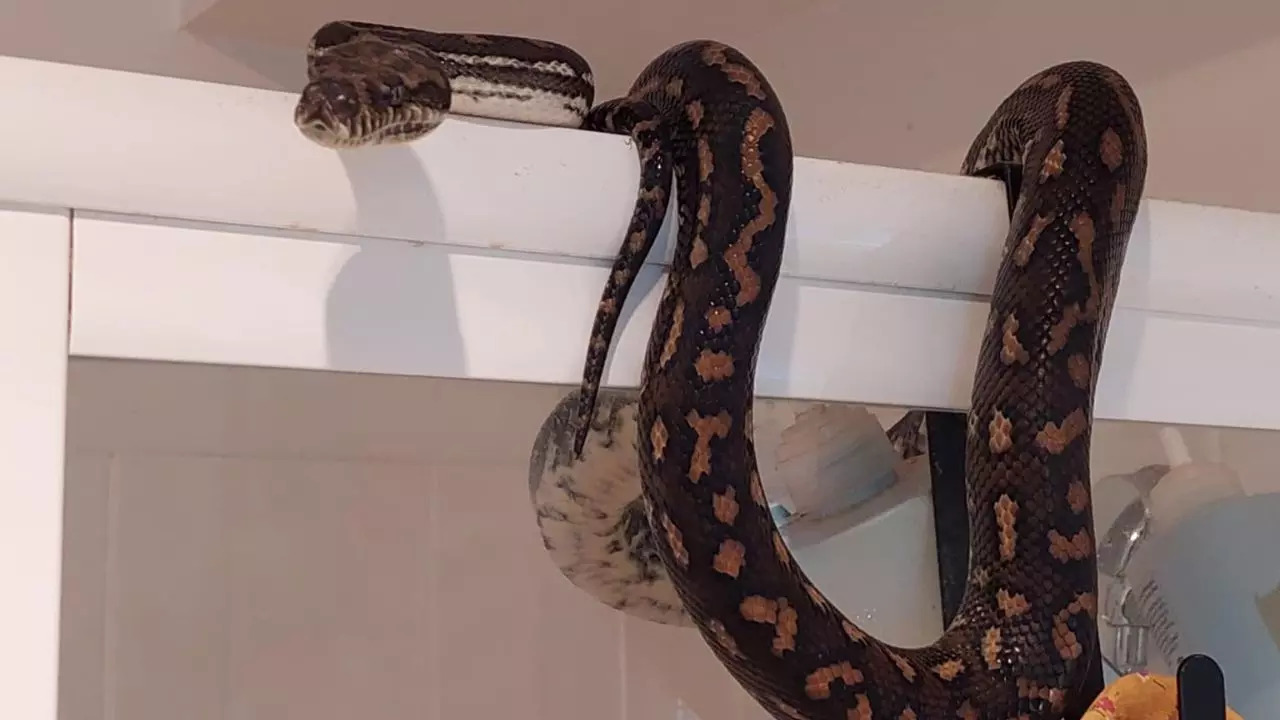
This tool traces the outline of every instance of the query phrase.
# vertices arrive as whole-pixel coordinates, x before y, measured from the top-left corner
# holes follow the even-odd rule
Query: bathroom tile
[[[534,563],[538,570],[535,584],[540,612],[533,641],[540,658],[533,670],[538,694],[536,717],[546,720],[581,717],[596,720],[625,720],[624,694],[625,660],[623,653],[624,614],[594,600],[563,577],[548,558],[546,562]]]
[[[435,623],[429,592],[431,472],[419,464],[255,459],[228,461],[226,545],[229,582],[226,591],[226,720],[255,720],[262,717],[337,720],[355,717],[434,718],[431,685]]]
[[[436,468],[439,487],[433,520],[435,552],[432,563],[437,612],[441,619],[437,655],[440,668],[437,683],[440,718],[518,716],[532,720],[577,716],[607,719],[621,718],[621,616],[573,587],[550,562],[538,532],[527,488],[527,460],[445,465]]]
[[[368,459],[376,461],[486,462],[494,458],[524,458],[543,419],[569,387],[422,377],[153,362],[128,362],[76,359],[69,364],[68,446],[84,450],[204,455]]]
[[[235,454],[234,429],[230,424],[230,409],[235,396],[233,390],[243,378],[234,368],[161,362],[132,362],[109,360],[74,358],[68,363],[67,444],[70,449],[128,453],[197,454]]]
[[[626,670],[626,720],[670,720],[675,717],[692,720],[736,720],[741,714],[742,697],[746,694],[719,661],[694,628],[668,626],[628,617],[624,627]]]
[[[460,464],[434,467],[438,489],[432,509],[433,553],[429,566],[439,633],[434,649],[439,663],[435,684],[440,718],[471,717],[529,717],[529,709],[536,707],[539,692],[535,671],[545,660],[538,627],[542,614],[536,591],[537,574],[545,570],[536,553],[543,552],[529,506],[525,479],[517,466]]]
[[[104,643],[106,628],[106,583],[108,560],[109,534],[110,456],[104,453],[70,452],[67,456],[65,470],[62,579],[62,600],[60,612],[59,692],[59,720],[102,720],[104,716]]]
[[[161,720],[180,717],[184,720],[226,720],[223,710],[227,686],[227,617],[226,613],[228,541],[226,518],[227,463],[216,459],[125,455],[119,457],[112,467],[105,585],[106,625],[104,637],[104,702],[107,720]]]

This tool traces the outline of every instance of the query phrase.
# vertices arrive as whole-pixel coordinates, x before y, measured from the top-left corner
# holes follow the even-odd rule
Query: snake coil
[[[733,47],[713,41],[682,42],[648,64],[625,96],[592,107],[592,77],[580,55],[553,43],[492,35],[454,35],[339,21],[317,31],[308,54],[309,79],[294,118],[304,135],[330,148],[411,140],[430,131],[448,111],[630,134],[641,160],[637,206],[601,298],[586,357],[581,390],[545,424],[534,451],[529,480],[541,522],[553,520],[550,503],[612,522],[597,565],[647,587],[668,606],[664,621],[690,620],[734,677],[775,717],[802,720],[1060,719],[1090,699],[1077,697],[1085,665],[1097,643],[1097,588],[1089,473],[1094,390],[1123,258],[1145,182],[1147,147],[1140,105],[1128,83],[1108,66],[1082,61],[1057,64],[1028,79],[1001,103],[967,152],[963,173],[1004,178],[1013,203],[973,386],[966,450],[966,503],[970,521],[970,573],[960,612],[936,643],[920,648],[895,647],[867,635],[831,604],[797,566],[773,523],[756,465],[751,416],[759,344],[780,269],[792,185],[793,155],[788,123],[776,94],[759,69]],[[640,394],[633,412],[611,395],[601,416],[599,383],[620,311],[664,219],[673,174],[677,182],[678,243],[645,358]],[[627,490],[626,478],[639,471],[640,498]]]

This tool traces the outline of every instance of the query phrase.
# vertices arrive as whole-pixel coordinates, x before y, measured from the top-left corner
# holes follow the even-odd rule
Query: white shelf
[[[603,276],[629,219],[637,176],[637,160],[625,137],[455,119],[412,147],[336,153],[310,144],[291,126],[292,94],[5,58],[0,68],[9,103],[25,112],[0,114],[0,132],[24,142],[0,145],[0,200],[75,210],[71,346],[72,354],[560,383],[575,383]],[[800,158],[782,282],[762,350],[758,387],[761,395],[954,408],[966,407],[976,349],[1006,221],[1003,190],[994,181]],[[1280,349],[1280,216],[1148,200],[1131,246],[1100,383],[1099,418],[1280,428],[1280,385],[1270,380]],[[607,383],[633,386],[658,293],[656,265],[620,335]]]

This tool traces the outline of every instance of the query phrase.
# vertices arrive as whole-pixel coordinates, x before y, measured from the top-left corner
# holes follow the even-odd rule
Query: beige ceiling
[[[970,139],[1006,92],[1039,68],[1065,59],[1086,58],[1108,62],[1130,78],[1140,94],[1147,117],[1152,157],[1148,188],[1151,196],[1280,212],[1280,185],[1269,172],[1280,165],[1280,143],[1273,140],[1280,109],[1280,7],[1255,0],[1073,0],[971,0],[948,3],[917,0],[556,0],[174,0],[10,0],[0,5],[0,52],[291,90],[303,81],[301,52],[312,30],[330,19],[357,19],[437,29],[527,34],[568,43],[593,62],[602,98],[621,92],[650,57],[678,41],[710,36],[739,46],[760,66],[783,96],[800,154],[952,173]],[[195,15],[183,26],[184,10]]]

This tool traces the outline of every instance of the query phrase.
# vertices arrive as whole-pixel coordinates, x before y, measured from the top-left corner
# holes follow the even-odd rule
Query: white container
[[[918,456],[904,462],[894,450],[879,419],[863,408],[847,405],[821,405],[798,415],[795,424],[783,432],[769,493],[780,486],[785,488],[784,512],[776,512],[783,538],[806,574],[843,613],[867,631],[891,643],[907,646],[929,644],[942,633],[940,598],[928,455]]]
[[[1104,656],[1123,673],[1139,669],[1173,676],[1184,657],[1198,652],[1211,656],[1223,669],[1229,704],[1245,717],[1272,717],[1280,703],[1280,551],[1280,494],[1246,496],[1237,475],[1224,464],[1192,461],[1176,428],[1165,428],[1160,435],[1172,468],[1160,475],[1160,466],[1150,466],[1130,475],[1113,476],[1099,481],[1099,528],[1108,528],[1099,547],[1100,579],[1104,595],[1102,624]],[[1105,674],[1109,683],[1117,674],[1110,667]]]
[[[1150,559],[1150,584],[1160,589],[1160,612],[1168,626],[1177,630],[1171,646],[1173,657],[1163,658],[1174,665],[1187,654],[1206,653],[1223,668],[1229,704],[1245,718],[1274,718],[1280,705],[1280,492],[1260,495],[1230,497],[1199,506],[1183,515],[1175,528],[1163,533],[1148,555]]]
[[[1147,523],[1143,537],[1137,544],[1124,569],[1121,581],[1131,588],[1134,611],[1129,617],[1148,628],[1147,647],[1148,670],[1174,675],[1179,661],[1189,652],[1185,647],[1183,622],[1186,618],[1170,611],[1164,575],[1156,571],[1156,563],[1162,549],[1174,533],[1182,532],[1181,525],[1191,515],[1220,501],[1244,496],[1243,487],[1231,469],[1219,463],[1192,462],[1181,436],[1175,428],[1165,427],[1160,434],[1171,468],[1144,495]]]
[[[874,635],[895,644],[920,645],[934,641],[942,631],[928,454],[903,461],[886,434],[897,413],[874,414],[863,406],[844,403],[803,403],[765,399],[757,402],[756,447],[762,478],[781,535],[802,569],[816,585],[846,616]]]

